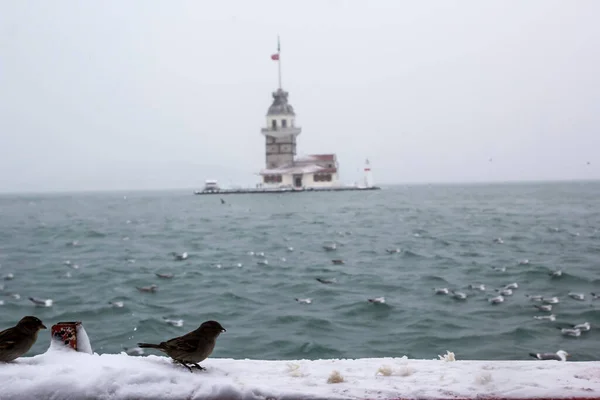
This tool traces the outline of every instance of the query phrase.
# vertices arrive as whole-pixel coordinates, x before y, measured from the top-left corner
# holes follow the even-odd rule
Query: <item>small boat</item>
[[[197,191],[193,192],[196,194],[207,193],[217,193],[221,190],[218,184],[218,182],[219,181],[210,179],[205,181],[205,183],[204,187],[202,191]]]

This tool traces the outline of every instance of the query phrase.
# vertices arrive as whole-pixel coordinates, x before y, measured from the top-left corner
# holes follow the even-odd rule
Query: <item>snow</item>
[[[436,360],[413,360],[404,358],[375,358],[365,359],[274,361],[210,358],[201,364],[208,370],[190,372],[185,368],[175,365],[166,357],[154,355],[136,357],[125,354],[90,354],[76,351],[52,344],[46,353],[37,356],[20,358],[11,363],[0,365],[0,398],[73,399],[282,399],[383,399],[416,398],[442,399],[494,397],[511,398],[600,398],[600,362],[518,361],[464,361],[450,352]]]

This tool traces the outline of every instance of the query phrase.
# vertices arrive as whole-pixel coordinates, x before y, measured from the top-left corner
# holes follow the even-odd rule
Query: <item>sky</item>
[[[203,1],[107,0],[102,2],[29,0],[25,1],[0,1],[0,192],[201,188],[206,179],[217,179],[224,185],[254,186],[265,163],[264,137],[259,133],[277,85],[277,62],[270,60],[280,35],[283,85],[303,130],[298,139],[298,154],[336,153],[340,164],[340,177],[345,184],[361,180],[364,160],[370,159],[375,183],[493,182],[506,181],[600,179],[600,23],[600,2],[593,0],[540,0],[320,1],[244,0]]]

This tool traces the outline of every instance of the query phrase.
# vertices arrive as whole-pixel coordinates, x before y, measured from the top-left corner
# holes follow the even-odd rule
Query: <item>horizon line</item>
[[[578,178],[574,179],[552,179],[518,180],[472,181],[426,181],[404,182],[383,182],[376,185],[381,187],[408,186],[440,186],[473,185],[495,185],[518,184],[548,184],[571,183],[600,183],[600,178]],[[191,191],[198,190],[198,187],[157,187],[153,188],[138,188],[128,189],[124,188],[104,189],[61,189],[18,191],[4,191],[0,190],[0,196],[23,195],[62,194],[110,193],[127,193],[181,191]],[[252,186],[234,185],[232,186],[250,187]]]

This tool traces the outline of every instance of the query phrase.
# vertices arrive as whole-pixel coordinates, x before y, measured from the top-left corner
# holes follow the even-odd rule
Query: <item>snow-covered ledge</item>
[[[464,399],[487,398],[520,399],[581,399],[600,398],[600,362],[518,361],[472,361],[414,360],[403,358],[377,358],[365,359],[276,361],[244,360],[210,358],[201,364],[208,370],[191,373],[186,369],[175,365],[167,358],[159,356],[133,357],[126,354],[89,354],[52,346],[46,353],[32,357],[20,358],[11,363],[0,365],[0,399],[7,399],[228,399]]]

